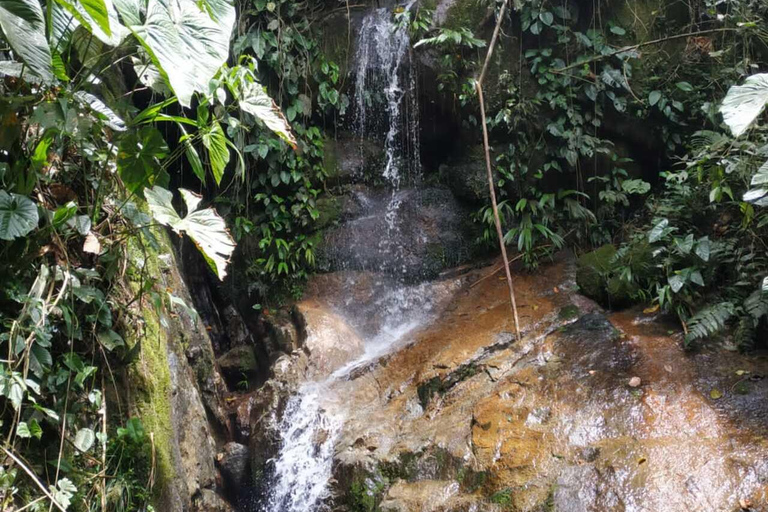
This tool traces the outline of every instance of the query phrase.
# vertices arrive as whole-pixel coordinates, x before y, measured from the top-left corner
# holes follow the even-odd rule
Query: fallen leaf
[[[554,287],[553,289],[554,293],[559,293],[559,289],[558,287]]]
[[[628,386],[635,388],[639,387],[642,383],[641,379],[639,377],[635,376],[630,379],[628,384],[630,385]]]
[[[665,365],[664,368],[668,373],[672,373],[673,371],[671,365]]]
[[[596,371],[594,370],[590,370],[588,373],[591,375],[595,375],[596,373]]]
[[[715,388],[711,390],[710,394],[710,398],[714,400],[718,400],[718,399],[722,398],[723,395],[721,391]]]
[[[92,231],[86,236],[83,247],[83,252],[98,255],[101,251],[101,245],[96,235]]]
[[[742,376],[747,374],[750,373],[749,371],[745,370],[738,370],[735,372],[737,376]]]
[[[652,314],[658,311],[660,307],[657,303],[656,305],[646,308],[643,311],[644,314]]]
[[[750,509],[752,505],[750,500],[745,498],[743,498],[739,500],[739,504],[742,509],[744,510],[748,510]]]
[[[648,461],[647,460],[645,457],[640,457],[637,462],[639,464],[637,465],[641,465]]]

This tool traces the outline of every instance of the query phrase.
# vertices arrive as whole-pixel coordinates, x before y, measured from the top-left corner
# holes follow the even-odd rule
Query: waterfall
[[[317,512],[323,510],[329,498],[334,446],[344,424],[343,400],[333,394],[332,384],[347,376],[352,369],[389,351],[412,330],[425,322],[433,307],[428,284],[405,286],[399,278],[396,265],[389,269],[385,290],[373,306],[383,316],[378,331],[367,339],[365,354],[321,382],[306,382],[288,402],[280,424],[281,446],[277,459],[273,461],[274,474],[270,482],[269,496],[259,510],[263,512]],[[372,9],[363,20],[357,41],[354,100],[354,129],[361,138],[381,139],[387,153],[381,175],[391,192],[385,213],[387,232],[381,236],[377,248],[366,247],[362,250],[382,250],[394,262],[400,261],[399,250],[404,242],[398,238],[399,208],[408,195],[401,189],[404,184],[416,183],[420,175],[419,134],[415,71],[411,63],[410,41],[407,28],[396,26],[392,9]],[[410,9],[416,1],[411,0],[403,8]],[[355,312],[347,312],[348,317],[354,316]]]
[[[404,181],[417,182],[421,175],[416,67],[412,65],[410,38],[407,29],[396,26],[391,9],[382,8],[372,11],[363,21],[359,35],[356,57],[354,102],[355,130],[362,140],[366,138],[383,138],[386,158],[382,176],[390,185],[392,193],[384,215],[387,225],[387,235],[381,238],[379,249],[390,257],[396,267],[402,255],[398,250],[399,238],[399,212],[403,199],[400,191]],[[416,0],[411,0],[402,8],[408,13]]]

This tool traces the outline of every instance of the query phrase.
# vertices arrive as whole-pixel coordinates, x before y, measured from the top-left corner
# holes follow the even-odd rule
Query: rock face
[[[469,160],[441,165],[439,170],[441,180],[451,191],[456,197],[474,206],[485,204],[489,196],[486,165],[482,157],[473,160]]]
[[[220,495],[221,490],[217,484],[220,479],[215,463],[217,436],[226,434],[227,428],[222,397],[227,388],[216,367],[210,338],[200,318],[184,311],[170,315],[147,304],[134,304],[132,313],[141,319],[141,328],[124,334],[129,347],[142,340],[135,364],[131,366],[125,383],[131,415],[140,417],[146,431],[153,435],[156,458],[156,509],[171,512],[232,511],[231,507]],[[155,234],[164,255],[151,253],[139,259],[146,267],[145,271],[158,279],[158,286],[168,290],[189,305],[193,303],[186,286],[179,273],[174,251],[165,232],[158,230]],[[133,241],[129,241],[129,254],[133,249]]]
[[[381,271],[414,280],[433,278],[443,270],[466,261],[470,255],[470,241],[472,237],[468,211],[458,203],[449,190],[444,188],[427,188],[418,190],[404,190],[395,194],[385,191],[358,192],[361,208],[355,217],[328,231],[319,250],[320,266],[329,271],[348,270]]]
[[[363,140],[351,134],[343,134],[335,140],[327,140],[324,147],[325,169],[331,183],[336,185],[363,182],[384,161],[383,149],[380,145],[368,140]]]
[[[768,362],[708,346],[696,353],[683,352],[674,325],[636,311],[606,315],[597,305],[576,294],[573,263],[564,260],[536,274],[517,274],[515,281],[524,339],[516,342],[505,282],[488,276],[489,269],[476,271],[475,284],[458,293],[437,322],[419,334],[415,343],[337,384],[335,391],[347,401],[348,416],[336,447],[334,475],[337,487],[333,509],[412,511],[478,511],[565,512],[620,511],[675,512],[686,510],[699,512],[739,510],[739,500],[750,500],[754,511],[768,512],[768,380],[750,379],[747,389],[738,388],[739,375],[766,375]],[[633,377],[641,379],[638,388],[628,385]]]

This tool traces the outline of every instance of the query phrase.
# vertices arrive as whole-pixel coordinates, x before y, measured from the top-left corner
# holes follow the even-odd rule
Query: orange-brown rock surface
[[[688,353],[682,348],[676,325],[638,311],[609,314],[577,294],[571,262],[566,257],[534,274],[516,272],[515,282],[524,339],[516,341],[503,273],[492,274],[493,266],[470,272],[438,320],[412,335],[412,343],[334,385],[348,413],[336,450],[335,471],[340,499],[350,507],[374,503],[384,511],[462,511],[505,510],[575,512],[624,512],[735,511],[748,501],[755,511],[768,511],[768,382],[760,378],[768,373],[767,358],[727,352],[713,343]],[[634,377],[641,381],[638,387],[628,385]]]

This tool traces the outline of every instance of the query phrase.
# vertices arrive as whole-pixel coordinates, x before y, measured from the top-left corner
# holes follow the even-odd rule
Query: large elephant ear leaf
[[[36,228],[39,219],[37,207],[33,201],[24,196],[0,190],[0,239],[9,241],[22,237],[26,235]]]
[[[239,102],[241,110],[250,114],[262,121],[268,128],[274,132],[289,144],[292,148],[296,149],[297,142],[289,123],[278,106],[266,92],[261,85],[255,82],[246,82],[242,85],[240,93]]]
[[[45,24],[42,9],[38,0],[0,0],[0,27],[7,41],[17,56],[21,58],[33,74],[48,82],[53,82],[54,76],[51,52],[45,34]]]
[[[188,214],[183,218],[178,214],[172,204],[173,195],[170,191],[157,186],[144,191],[150,211],[157,222],[171,227],[178,234],[186,233],[194,242],[218,277],[223,280],[226,275],[226,269],[227,265],[236,245],[226,227],[226,223],[213,208],[198,209],[201,200],[200,196],[184,189],[179,189],[187,207]]]
[[[103,43],[112,46],[118,46],[129,32],[120,22],[118,18],[118,12],[111,0],[56,0],[54,7],[54,40],[59,41],[55,34],[62,31],[59,27],[63,24],[65,30],[72,32],[79,26],[83,26],[89,33],[89,40],[91,34]],[[59,11],[67,11],[57,13],[57,5]]]
[[[195,0],[148,0],[144,24],[129,26],[144,47],[178,98],[181,106],[189,107],[194,92],[207,92],[208,84],[229,56],[229,43],[235,19],[235,10],[233,5],[225,0],[210,0],[201,7]],[[135,19],[135,12],[131,11],[128,16]],[[123,2],[118,2],[118,9],[122,9]]]
[[[768,73],[749,76],[743,85],[731,87],[722,103],[720,110],[726,123],[735,137],[742,135],[762,112],[768,100]]]

